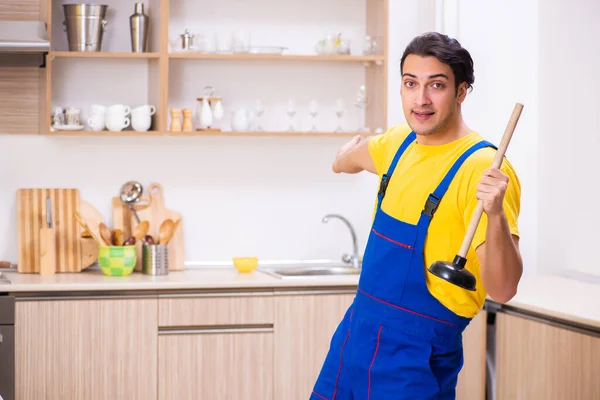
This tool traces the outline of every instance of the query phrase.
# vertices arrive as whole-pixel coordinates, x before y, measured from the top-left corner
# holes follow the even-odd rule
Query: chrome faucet
[[[355,268],[360,268],[360,260],[358,252],[358,247],[356,234],[354,228],[348,220],[342,216],[337,214],[328,214],[322,218],[322,222],[327,223],[330,218],[337,218],[344,222],[350,231],[352,239],[353,250],[353,254],[343,254],[342,259],[343,262],[350,265]]]

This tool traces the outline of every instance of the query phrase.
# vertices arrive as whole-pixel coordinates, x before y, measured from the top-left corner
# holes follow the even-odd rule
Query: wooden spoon
[[[137,226],[135,232],[133,236],[136,238],[136,241],[140,241],[147,233],[149,229],[149,222],[145,220],[145,221],[140,222]]]
[[[174,224],[173,231],[173,235],[175,234],[180,224],[181,220],[181,218],[177,220]]]
[[[100,246],[104,246],[103,240],[93,233],[89,227],[86,222],[79,213],[80,212],[76,211],[75,210],[74,215],[78,222],[91,236]]]
[[[99,225],[100,234],[107,246],[111,246],[112,241],[111,240],[111,233],[109,228],[102,221]]]
[[[159,229],[159,244],[161,245],[165,245],[169,242],[173,235],[175,226],[174,222],[170,219],[165,219],[162,223]]]
[[[124,242],[124,234],[123,230],[119,229],[115,229],[111,230],[111,236],[112,244],[116,246],[122,246]]]

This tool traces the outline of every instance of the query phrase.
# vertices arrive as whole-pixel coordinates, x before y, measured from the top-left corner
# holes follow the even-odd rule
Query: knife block
[[[60,273],[80,272],[94,263],[97,259],[98,247],[93,239],[81,238],[82,229],[77,222],[73,213],[78,210],[94,221],[102,215],[85,201],[79,199],[78,189],[48,188],[22,188],[17,190],[17,220],[18,230],[17,234],[18,254],[17,269],[19,273],[37,273],[45,275]],[[48,228],[46,224],[46,197],[50,197],[51,203],[52,228]]]

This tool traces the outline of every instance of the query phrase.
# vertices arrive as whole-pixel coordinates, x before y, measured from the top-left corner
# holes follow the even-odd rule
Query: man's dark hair
[[[455,80],[455,90],[463,82],[467,82],[467,88],[471,89],[474,82],[474,72],[473,61],[469,52],[461,46],[457,40],[443,34],[436,32],[428,32],[415,37],[407,46],[401,59],[400,70],[402,75],[404,62],[407,56],[411,54],[422,56],[434,56],[441,62],[450,66],[453,72]]]

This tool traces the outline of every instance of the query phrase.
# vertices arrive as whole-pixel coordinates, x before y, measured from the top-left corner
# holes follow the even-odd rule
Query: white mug
[[[109,131],[118,132],[129,126],[131,120],[127,117],[123,119],[125,120],[120,120],[116,118],[113,118],[107,119],[105,123],[107,128]]]
[[[144,113],[140,114],[136,114],[132,113],[131,121],[131,125],[134,130],[140,132],[144,132],[149,130],[152,122],[150,114],[146,114]]]
[[[91,104],[90,108],[91,110],[91,114],[94,115],[100,115],[104,116],[104,115],[106,111],[106,106],[101,105],[97,104]]]
[[[127,116],[131,111],[130,107],[125,105],[120,104],[116,104],[108,107],[105,114],[105,124],[108,130],[118,132],[129,126],[131,120]]]
[[[105,122],[104,115],[97,114],[93,114],[87,121],[88,124],[91,129],[96,132],[101,131],[105,128]]]
[[[120,113],[124,115],[122,116],[126,116],[131,113],[131,109],[129,106],[121,104],[116,104],[110,106],[106,108],[106,112],[109,113]]]
[[[131,110],[131,115],[138,114],[148,114],[151,116],[155,114],[156,112],[156,107],[152,105],[143,105]]]

